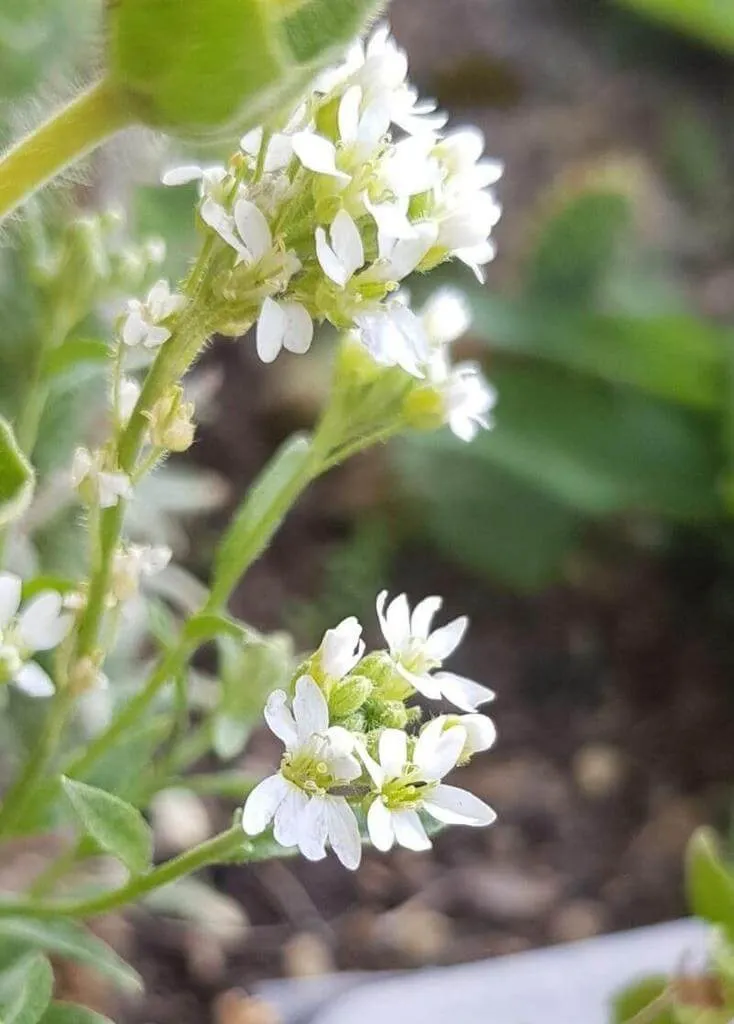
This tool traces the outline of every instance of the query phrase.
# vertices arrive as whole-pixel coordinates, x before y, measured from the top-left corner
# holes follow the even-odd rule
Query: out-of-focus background
[[[701,821],[729,830],[734,780],[734,199],[734,5],[696,0],[395,0],[390,17],[419,87],[452,113],[453,125],[478,124],[486,133],[488,153],[506,162],[497,257],[481,290],[463,270],[414,282],[416,297],[448,282],[468,293],[475,320],[460,349],[483,363],[499,394],[495,430],[466,447],[446,433],[410,438],[356,459],[314,486],[236,594],[234,611],[261,629],[290,628],[305,649],[347,613],[375,627],[373,599],[380,587],[444,595],[447,614],[469,613],[472,628],[452,667],[493,687],[499,742],[466,770],[466,785],[497,808],[500,820],[489,830],[449,830],[428,854],[367,855],[358,874],[347,874],[334,859],[219,869],[212,877],[223,903],[207,908],[231,926],[228,940],[190,923],[137,911],[116,937],[145,976],[150,994],[123,1019],[185,1024],[215,1015],[221,1024],[259,1024],[230,991],[268,977],[310,975],[333,970],[418,967],[490,957],[679,917],[685,912],[681,878],[684,843]],[[151,494],[141,532],[173,542],[190,573],[204,579],[219,528],[255,474],[290,431],[313,424],[328,387],[328,347],[262,367],[249,340],[216,341],[203,360],[194,383],[207,416],[188,460],[173,464]],[[0,0],[0,122],[7,137],[83,79],[93,66],[100,3],[95,0]],[[194,251],[193,192],[158,188],[157,172],[181,155],[145,133],[129,133],[100,156],[47,207],[58,232],[73,209],[123,203],[133,235],[161,234],[169,244],[165,272],[174,277]],[[20,401],[42,322],[36,291],[40,229],[32,213],[2,236],[0,399],[4,409]],[[68,379],[61,368],[37,452],[44,469],[65,465],[78,427],[94,431],[99,375]],[[52,495],[38,511],[26,557],[59,573],[77,558],[74,511],[54,504]],[[263,770],[275,753],[265,736],[255,735],[237,763],[248,770]],[[227,818],[235,804],[203,796],[195,809],[205,829]]]

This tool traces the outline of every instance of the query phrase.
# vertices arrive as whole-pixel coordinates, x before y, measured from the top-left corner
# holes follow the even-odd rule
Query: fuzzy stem
[[[0,159],[0,220],[19,206],[45,184],[62,172],[66,167],[95,148],[106,138],[134,122],[134,116],[118,92],[110,83],[103,79],[90,87],[32,132],[8,150]]]

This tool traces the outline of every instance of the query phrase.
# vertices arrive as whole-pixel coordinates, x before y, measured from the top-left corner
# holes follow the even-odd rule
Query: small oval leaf
[[[122,861],[133,874],[140,874],[150,868],[153,844],[151,829],[138,810],[118,797],[87,784],[63,776],[62,783],[64,791],[75,813],[87,832],[102,848]]]

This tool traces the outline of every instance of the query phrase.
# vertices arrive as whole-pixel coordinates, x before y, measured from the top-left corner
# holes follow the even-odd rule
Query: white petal
[[[282,308],[286,317],[286,324],[283,339],[283,346],[289,351],[295,354],[303,354],[309,350],[313,338],[314,328],[312,319],[305,307],[300,303],[292,301],[282,303]]]
[[[359,757],[363,763],[376,788],[380,789],[383,785],[385,781],[385,773],[382,768],[371,756],[362,742],[357,740],[355,743],[355,749]]]
[[[408,199],[403,200],[385,201],[372,204],[366,192],[362,197],[365,207],[375,220],[379,232],[382,236],[396,239],[413,238],[417,232],[408,217]]]
[[[317,227],[315,233],[316,252],[318,261],[323,271],[334,283],[343,288],[349,279],[349,274],[327,240],[325,230],[321,227]]]
[[[143,347],[150,349],[154,349],[159,347],[171,337],[171,331],[166,327],[154,325],[148,325],[143,340]]]
[[[330,233],[333,250],[339,260],[346,269],[348,279],[364,264],[365,257],[361,235],[352,217],[344,210],[340,210],[335,217],[330,229]]]
[[[358,142],[373,149],[387,133],[391,122],[390,107],[384,99],[379,97],[370,102],[360,118],[358,128]]]
[[[0,629],[4,628],[16,614],[20,605],[22,586],[22,579],[14,574],[3,571],[0,575]]]
[[[308,860],[315,861],[323,859],[326,855],[325,845],[327,836],[327,806],[325,797],[311,797],[308,804],[300,815],[298,823],[298,846],[301,852]]]
[[[433,700],[439,700],[442,696],[442,690],[440,685],[436,680],[434,676],[427,672],[421,673],[413,673],[398,662],[395,665],[397,672],[418,692],[427,698]]]
[[[321,644],[321,659],[324,672],[335,679],[339,680],[349,673],[360,659],[364,650],[364,644],[361,640],[362,626],[354,615],[345,619],[334,628],[326,631]]]
[[[404,593],[399,595],[390,603],[385,613],[385,621],[388,632],[383,631],[391,649],[398,651],[402,650],[410,643],[410,611],[407,597]]]
[[[428,781],[438,781],[454,768],[461,754],[466,742],[466,731],[459,726],[453,726],[435,735],[429,731],[422,732],[416,744],[414,759],[416,765],[420,768],[424,778]]]
[[[309,804],[309,799],[303,791],[291,783],[286,782],[287,790],[286,795],[275,812],[273,833],[276,840],[281,846],[290,847],[298,846],[301,816]]]
[[[263,135],[263,127],[257,127],[244,135],[240,140],[240,147],[244,153],[254,157],[258,155],[262,143]]]
[[[274,690],[269,696],[264,709],[264,717],[271,731],[288,747],[294,746],[297,741],[297,729],[293,715],[287,705],[288,697],[284,690]]]
[[[395,839],[391,813],[387,808],[380,797],[376,797],[370,807],[367,816],[367,826],[370,839],[374,847],[383,853],[392,849]]]
[[[199,212],[203,221],[210,227],[229,245],[243,257],[248,255],[234,229],[234,220],[221,205],[211,198],[207,198],[201,205]]]
[[[413,637],[422,640],[426,640],[429,634],[431,623],[435,615],[442,605],[442,598],[438,596],[429,596],[422,600],[414,609],[411,617],[410,630]]]
[[[362,851],[360,834],[356,817],[346,800],[342,797],[326,797],[326,806],[328,833],[328,838],[334,852],[342,864],[349,870],[356,870],[360,864]]]
[[[282,347],[287,324],[287,316],[281,306],[270,297],[266,297],[262,306],[256,329],[256,348],[259,358],[265,363],[271,363],[278,355]]]
[[[34,662],[30,661],[24,664],[13,680],[17,688],[29,696],[35,698],[46,698],[52,696],[55,691],[53,682],[44,670]]]
[[[253,203],[246,199],[239,199],[234,206],[234,220],[240,236],[251,256],[256,261],[262,258],[272,247],[272,235],[266,218],[260,209]]]
[[[362,98],[362,89],[355,85],[346,90],[340,102],[338,110],[338,126],[341,139],[346,143],[356,142],[358,130],[360,106]]]
[[[485,803],[473,794],[460,788],[443,784],[436,787],[424,804],[425,810],[440,822],[448,824],[463,824],[480,827],[492,824],[496,819],[496,813]]]
[[[166,186],[178,186],[202,179],[203,171],[201,167],[197,165],[184,165],[179,167],[170,169],[164,172],[161,177],[162,184]]]
[[[124,321],[121,334],[123,343],[129,347],[133,347],[140,344],[145,340],[148,330],[148,325],[144,319],[139,304],[135,304],[129,311]]]
[[[472,754],[490,749],[497,737],[497,730],[492,720],[483,714],[467,714],[460,717],[459,723],[465,730],[467,734],[467,742]]]
[[[396,778],[402,774],[407,762],[407,734],[400,729],[386,728],[380,735],[378,745],[380,764],[387,779]]]
[[[450,344],[466,333],[471,323],[471,312],[466,297],[455,288],[445,287],[435,291],[421,311],[421,318],[432,343],[439,345]]]
[[[129,478],[124,473],[102,471],[97,474],[97,485],[100,508],[108,508],[116,506],[120,498],[128,499],[133,497],[132,485]]]
[[[22,642],[28,650],[35,651],[49,650],[57,646],[69,634],[73,621],[73,616],[67,613],[62,613],[62,596],[54,591],[47,591],[40,594],[27,604],[19,617],[18,632]]]
[[[427,656],[436,661],[443,661],[453,653],[461,642],[468,626],[468,620],[467,616],[461,616],[435,631],[428,637],[424,649]]]
[[[424,222],[414,226],[413,236],[397,240],[392,247],[388,260],[387,272],[392,280],[400,281],[411,274],[418,266],[421,261],[435,243],[437,236],[437,229],[435,224],[431,222]]]
[[[413,810],[400,811],[392,814],[392,822],[397,842],[405,848],[418,852],[430,849],[432,844],[425,831],[417,812]]]
[[[242,826],[247,835],[257,835],[266,829],[286,795],[288,791],[288,784],[280,774],[274,774],[261,781],[248,796],[243,811]]]
[[[324,734],[327,730],[329,725],[329,716],[327,702],[322,692],[314,680],[309,676],[304,675],[297,680],[293,702],[293,711],[300,741],[304,741],[314,735]]]
[[[479,705],[493,700],[495,696],[493,691],[474,681],[454,673],[442,671],[433,674],[433,680],[440,686],[441,692],[445,699],[465,711],[470,712],[475,711]]]
[[[303,131],[295,134],[292,139],[294,153],[305,167],[314,172],[334,177],[343,180],[350,180],[350,176],[336,168],[336,149],[331,141],[313,132]]]

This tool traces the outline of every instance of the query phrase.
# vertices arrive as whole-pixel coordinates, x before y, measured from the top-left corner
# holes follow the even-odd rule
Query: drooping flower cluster
[[[492,721],[475,710],[493,697],[492,692],[478,683],[443,670],[443,661],[453,653],[465,633],[468,619],[460,617],[434,630],[431,626],[442,599],[428,596],[411,611],[405,594],[388,603],[386,591],[377,598],[377,613],[388,650],[366,653],[360,623],[352,616],[326,633],[318,650],[298,668],[291,699],[283,689],[270,694],[265,711],[266,722],[285,747],[279,771],[261,782],[248,797],[243,814],[243,828],[250,836],[262,833],[272,821],[274,837],[283,846],[296,847],[310,860],[324,858],[328,842],[343,865],[354,870],[361,860],[361,826],[375,847],[384,852],[396,843],[412,850],[425,850],[431,845],[425,826],[426,816],[441,824],[490,825],[495,813],[475,795],[442,781],[451,770],[492,745],[496,736]],[[410,703],[416,694],[433,699],[444,698],[466,713],[443,714],[420,725],[421,709]]]
[[[198,212],[212,239],[210,298],[219,332],[236,334],[257,320],[256,345],[262,361],[271,362],[282,349],[301,354],[311,346],[315,322],[326,321],[353,334],[380,367],[397,367],[435,392],[444,421],[466,441],[487,424],[494,395],[475,365],[452,367],[447,348],[465,325],[461,319],[454,329],[433,331],[396,292],[401,282],[415,271],[426,271],[453,257],[465,262],[481,279],[483,267],[495,254],[490,236],[501,212],[490,188],[502,174],[500,164],[483,158],[483,135],[472,127],[441,134],[447,119],[432,101],[421,101],[407,78],[407,58],[382,24],[366,44],[356,43],[341,66],[321,75],[309,96],[279,133],[256,130],[246,135],[228,167],[184,167],[168,172],[162,180],[171,185],[198,179],[201,199]],[[132,307],[125,328],[129,337],[158,344],[167,329],[160,312],[175,302],[158,284],[145,305]]]

